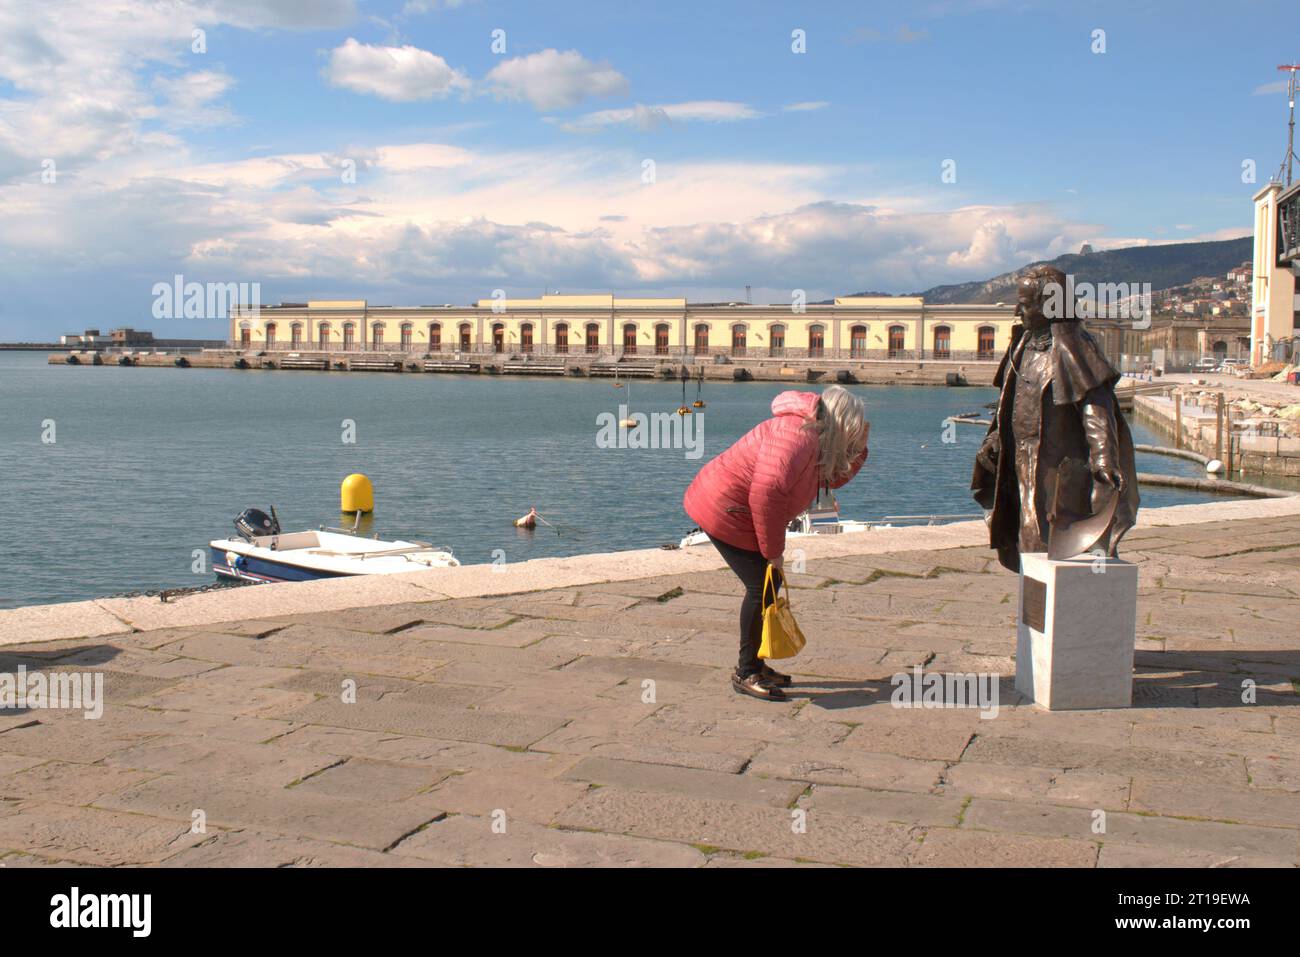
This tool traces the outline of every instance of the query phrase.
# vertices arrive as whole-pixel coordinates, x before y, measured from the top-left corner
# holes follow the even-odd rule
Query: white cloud
[[[76,4],[46,0],[2,0],[0,6],[0,168],[0,181],[34,174],[43,159],[53,159],[61,175],[112,159],[183,147],[173,135],[150,128],[153,121],[172,127],[212,126],[236,119],[218,99],[232,83],[220,69],[182,71],[194,63],[193,33],[226,24],[241,28],[316,29],[341,25],[356,16],[353,0],[203,0],[191,3],[108,0]]]
[[[1280,93],[1284,93],[1288,91],[1289,85],[1287,80],[1280,80],[1257,86],[1253,91],[1252,95],[1266,95]]]
[[[485,85],[500,99],[527,101],[538,110],[545,112],[573,107],[585,99],[624,95],[628,92],[628,81],[609,64],[590,61],[574,50],[563,52],[548,48],[540,52],[506,60],[492,69],[485,78]]]
[[[234,79],[222,71],[195,71],[172,77],[156,77],[153,86],[166,101],[164,119],[172,125],[182,127],[205,127],[223,125],[234,121],[234,114],[225,106],[214,103],[234,85]]]
[[[158,115],[156,96],[139,81],[143,65],[180,65],[180,52],[188,49],[194,20],[191,12],[172,6],[149,6],[118,0],[84,6],[75,16],[65,16],[59,5],[31,0],[8,0],[0,6],[0,79],[12,85],[14,94],[0,97],[0,181],[34,169],[41,159],[52,158],[64,172],[95,160],[101,160],[137,149],[147,137],[141,123]]]
[[[1017,249],[1016,241],[1009,230],[1004,219],[987,219],[977,225],[969,243],[964,249],[957,249],[948,255],[946,262],[957,270],[966,271],[977,269],[996,272],[1004,264],[1014,260]]]
[[[789,104],[783,107],[782,110],[788,112],[804,112],[817,111],[829,107],[829,102],[825,101],[807,101]]]
[[[471,0],[407,0],[402,9],[402,15],[412,15],[428,13],[440,9],[451,9],[460,7]]]
[[[469,82],[464,74],[448,65],[443,58],[423,49],[407,45],[401,47],[368,45],[349,37],[342,45],[332,50],[325,74],[331,85],[397,102],[406,102],[445,97],[456,90],[468,88]]]
[[[644,131],[649,131],[674,122],[733,122],[756,118],[763,115],[744,103],[724,101],[691,101],[681,103],[650,106],[637,103],[634,107],[596,111],[562,124],[561,128],[568,132],[591,132],[612,126],[630,125]]]
[[[757,281],[779,287],[804,288],[817,298],[862,288],[912,291],[943,282],[982,279],[1037,259],[1056,255],[1051,248],[1063,244],[1077,248],[1076,238],[1096,231],[1095,225],[1065,223],[1040,206],[966,207],[953,210],[926,209],[906,200],[876,203],[814,202],[780,212],[726,222],[699,222],[684,226],[647,229],[639,247],[642,276],[670,283],[674,275],[732,288]]]
[[[346,26],[356,18],[355,0],[211,0],[194,4],[202,20],[223,22],[246,28],[273,28],[297,30],[317,30]]]

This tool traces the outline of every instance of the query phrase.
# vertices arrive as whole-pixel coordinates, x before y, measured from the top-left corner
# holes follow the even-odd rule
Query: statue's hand
[[[976,461],[983,468],[996,476],[1001,448],[1000,433],[995,430],[987,434],[976,456]]]
[[[1108,485],[1118,492],[1124,491],[1126,483],[1123,473],[1113,465],[1105,464],[1095,465],[1092,471],[1094,482],[1100,485]]]

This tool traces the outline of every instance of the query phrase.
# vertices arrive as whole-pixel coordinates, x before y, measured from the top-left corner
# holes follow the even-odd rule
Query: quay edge
[[[702,373],[707,382],[741,381],[840,384],[948,386],[991,386],[998,362],[985,360],[947,361],[940,360],[862,359],[785,360],[761,358],[733,358],[726,362],[684,362],[679,358],[616,362],[606,357],[571,356],[558,362],[555,357],[526,360],[497,354],[351,353],[302,351],[291,357],[285,353],[253,353],[236,350],[206,350],[196,353],[163,353],[61,352],[48,355],[50,365],[199,369],[224,368],[251,371],[314,371],[351,372],[614,377],[678,379],[684,366],[692,379]]]
[[[420,602],[514,594],[642,579],[671,574],[706,572],[724,568],[723,560],[713,549],[650,549],[537,559],[512,565],[504,575],[488,564],[396,574],[219,589],[187,595],[164,602],[155,597],[114,598],[0,609],[0,645],[81,639],[166,628],[192,628],[222,623]],[[859,555],[880,555],[911,550],[988,547],[986,524],[978,520],[931,526],[880,528],[865,532],[819,537],[803,544],[809,561]],[[1263,522],[1300,513],[1300,494],[1283,498],[1251,499],[1142,509],[1137,528],[1180,526],[1241,519]]]
[[[1173,438],[1177,448],[1190,450],[1212,460],[1222,454],[1226,463],[1226,453],[1219,445],[1216,414],[1208,407],[1195,412],[1186,409],[1181,416],[1181,436],[1174,435],[1177,427],[1172,400],[1168,396],[1150,394],[1133,396],[1133,414],[1135,418],[1155,427]],[[1233,463],[1233,473],[1300,478],[1300,438],[1278,435],[1243,434],[1239,438],[1239,452]]]

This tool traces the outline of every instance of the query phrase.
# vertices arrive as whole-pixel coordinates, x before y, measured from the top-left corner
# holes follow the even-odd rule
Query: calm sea
[[[0,463],[5,499],[0,538],[0,607],[52,602],[207,583],[211,573],[192,573],[193,550],[232,533],[231,519],[244,508],[275,505],[286,531],[340,524],[339,483],[349,472],[365,472],[374,482],[377,504],[369,532],[446,544],[465,564],[491,561],[499,548],[506,561],[657,546],[678,540],[693,525],[681,510],[681,494],[700,466],[767,415],[770,401],[784,386],[764,383],[705,385],[703,459],[687,459],[682,451],[597,448],[597,418],[629,400],[629,391],[604,380],[463,376],[50,366],[44,353],[0,352]],[[844,516],[862,519],[911,514],[977,514],[968,492],[972,459],[984,430],[957,426],[954,444],[942,441],[945,416],[983,410],[994,390],[861,386],[872,424],[870,461],[859,477],[839,494]],[[681,384],[637,381],[629,385],[633,412],[672,412],[681,402]],[[1140,456],[1139,470],[1195,475],[1200,467],[1181,460]],[[532,504],[557,527],[525,532],[511,526]],[[1173,490],[1143,489],[1144,506],[1200,500]],[[355,443],[344,442],[347,421],[355,424]],[[1139,442],[1157,440],[1139,427]]]

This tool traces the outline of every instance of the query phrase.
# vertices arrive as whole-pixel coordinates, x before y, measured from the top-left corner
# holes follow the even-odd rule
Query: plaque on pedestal
[[[1021,554],[1020,600],[1018,606],[1016,689],[1049,711],[1131,707],[1138,575],[1137,566],[1116,558],[1085,555],[1062,561],[1051,560],[1045,552]]]

